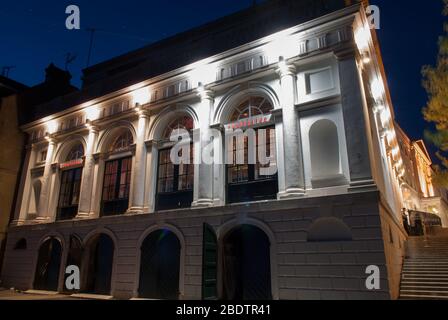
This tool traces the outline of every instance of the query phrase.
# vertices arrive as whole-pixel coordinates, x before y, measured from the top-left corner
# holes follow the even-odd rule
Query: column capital
[[[137,111],[139,119],[149,119],[151,115],[151,112],[149,110],[143,109],[139,109],[141,110]]]
[[[87,129],[88,127],[89,133],[98,133],[100,129],[99,130],[99,126],[94,124],[93,121],[89,120],[87,120],[86,125]]]
[[[207,89],[201,88],[203,89],[198,88],[198,90],[197,94],[201,99],[202,100],[209,100],[213,101],[215,97],[215,94],[213,90]]]
[[[295,76],[297,72],[297,69],[295,65],[291,64],[286,64],[284,61],[284,64],[278,67],[275,71],[279,76],[281,78],[289,76]]]
[[[48,134],[48,132],[45,136],[46,142],[47,140],[49,144],[55,145],[57,141],[56,140],[56,136],[55,138],[54,134]]]

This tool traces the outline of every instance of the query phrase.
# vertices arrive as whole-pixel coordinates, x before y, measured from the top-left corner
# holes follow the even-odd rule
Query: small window
[[[25,238],[21,238],[21,239],[17,241],[14,247],[14,250],[26,250],[27,248],[27,242]]]
[[[394,242],[393,233],[391,228],[389,225],[389,241],[392,245]]]
[[[39,157],[39,162],[44,162],[46,161],[47,153],[47,149],[45,149],[41,151]]]

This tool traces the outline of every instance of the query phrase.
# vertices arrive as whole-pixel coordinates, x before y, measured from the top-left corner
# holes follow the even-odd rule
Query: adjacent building
[[[440,219],[443,227],[448,227],[448,191],[444,188],[434,185],[433,180],[434,172],[431,157],[427,149],[423,140],[412,141],[396,122],[395,126],[397,129],[397,138],[399,142],[399,147],[404,160],[405,174],[401,185],[403,196],[403,208],[408,217],[410,212],[423,212],[437,215]]]
[[[81,292],[99,294],[125,299],[134,297],[170,299],[397,299],[406,234],[402,222],[403,197],[400,187],[405,176],[405,167],[398,144],[394,116],[375,32],[369,27],[363,2],[351,1],[272,0],[86,69],[82,89],[37,107],[46,112],[28,120],[21,128],[29,137],[14,217],[9,229],[2,279],[7,286],[68,292],[64,285],[65,266],[75,265],[81,268]],[[379,266],[380,290],[366,289],[366,268],[371,265]],[[213,146],[212,162],[196,161],[209,146]],[[247,135],[241,140],[227,134],[235,129]],[[255,145],[255,163],[247,162]],[[172,154],[182,157],[183,161],[173,162]],[[242,152],[244,161],[238,161],[237,152]]]

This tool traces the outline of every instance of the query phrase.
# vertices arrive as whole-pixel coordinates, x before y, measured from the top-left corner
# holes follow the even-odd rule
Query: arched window
[[[173,146],[173,142],[169,142],[171,136],[177,137],[185,139],[184,135],[187,131],[190,137],[195,124],[190,116],[181,116],[170,122],[163,134],[163,138],[165,142],[165,146],[159,149],[158,169],[157,192],[156,206],[157,210],[165,210],[179,208],[190,207],[193,200],[194,166],[193,159],[193,144],[191,143],[178,149],[177,156],[179,161],[173,161],[171,153]],[[190,154],[184,154],[185,151]]]
[[[124,213],[128,208],[131,176],[132,168],[132,156],[126,154],[121,158],[108,161],[105,164],[102,199],[101,212],[102,215],[115,215]],[[132,133],[125,128],[117,137],[112,144],[109,150],[110,153],[122,153],[128,151],[133,143]]]
[[[79,143],[72,147],[66,158],[66,161],[71,161],[81,159],[84,155],[84,149],[81,143]]]
[[[262,115],[269,114],[273,108],[269,100],[263,97],[251,97],[246,99],[236,107],[235,107],[230,119],[231,122],[250,118]]]
[[[62,171],[61,176],[61,182],[57,213],[57,220],[63,220],[71,219],[76,216],[78,209],[82,172],[82,158],[84,154],[84,149],[81,143],[78,143],[71,148],[66,157],[65,162],[61,166]]]
[[[326,119],[322,119],[315,122],[311,127],[309,131],[310,156],[311,160],[311,173],[312,177],[311,182],[313,187],[315,188],[341,184],[341,179],[344,179],[342,173],[339,148],[338,130],[334,122]]]
[[[272,121],[270,112],[272,111],[273,107],[270,101],[263,97],[249,97],[235,107],[230,117],[231,123],[226,126],[232,130],[226,132],[227,166],[227,179],[228,183],[227,192],[227,198],[229,203],[241,202],[276,198],[278,190],[275,147],[275,127]]]
[[[175,136],[179,136],[183,130],[190,132],[192,131],[194,127],[194,123],[192,118],[188,116],[184,116],[176,119],[169,124],[165,130],[163,136],[164,139],[169,140],[172,135]]]
[[[133,138],[131,132],[128,130],[124,130],[114,141],[112,145],[111,144],[110,152],[120,152],[127,151],[133,143]]]

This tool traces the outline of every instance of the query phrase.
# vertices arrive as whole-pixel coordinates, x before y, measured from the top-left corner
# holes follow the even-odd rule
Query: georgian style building
[[[402,198],[400,187],[404,174],[403,160],[397,146],[392,108],[375,32],[369,28],[364,5],[355,1],[273,0],[86,69],[82,90],[39,106],[49,114],[32,119],[21,128],[29,136],[15,215],[9,229],[2,279],[5,285],[18,288],[65,292],[65,268],[69,265],[79,266],[81,271],[81,293],[93,293],[125,299],[135,297],[163,299],[396,299],[406,236],[401,220]],[[229,148],[221,134],[206,140],[212,132],[224,132],[235,127],[253,129],[258,140],[264,134],[270,161],[278,170],[262,175],[265,165],[258,160],[255,164],[221,161],[210,163],[174,163],[170,155],[175,145],[168,137],[181,129],[192,136],[201,135],[187,147],[191,158],[212,141],[214,158],[222,160],[240,147]],[[366,289],[366,268],[371,265],[379,266],[380,289]],[[241,148],[248,154],[247,138]]]

